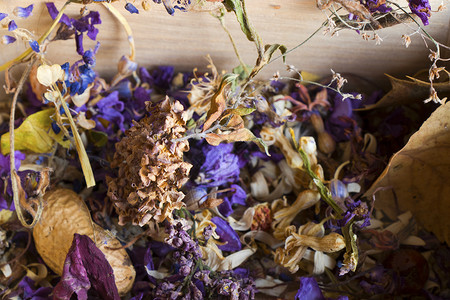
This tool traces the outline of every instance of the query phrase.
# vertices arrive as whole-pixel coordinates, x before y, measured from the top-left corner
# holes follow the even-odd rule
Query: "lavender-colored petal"
[[[63,273],[60,281],[55,287],[53,291],[54,299],[70,299],[73,293],[77,293],[78,299],[88,299],[87,293],[91,286],[95,289],[102,299],[120,299],[117,288],[115,284],[113,270],[106,259],[104,254],[97,248],[95,244],[88,236],[84,235],[75,234],[72,245],[67,255],[64,265]]]
[[[9,44],[14,43],[16,40],[16,38],[12,36],[6,35],[5,34],[2,38],[2,43],[6,45]]]
[[[24,8],[20,7],[16,7],[13,12],[17,17],[26,18],[28,18],[32,13],[34,5],[32,4],[27,7]]]
[[[224,216],[227,217],[231,214],[233,213],[233,211],[230,200],[229,201],[228,197],[225,197],[223,200],[223,201],[218,207],[219,212]]]
[[[130,3],[126,3],[125,8],[126,10],[132,14],[139,14],[139,10],[132,4]]]
[[[0,13],[0,21],[7,17],[9,15],[5,13]]]
[[[302,300],[306,299],[311,300],[325,300],[325,299],[314,277],[301,277],[300,280],[300,287],[295,297],[295,300]]]
[[[247,194],[244,189],[240,186],[236,184],[232,184],[230,187],[236,190],[234,191],[233,195],[231,197],[231,204],[237,204],[245,206],[246,205],[245,201],[247,197]]]
[[[239,236],[232,228],[228,223],[228,222],[219,217],[214,217],[210,220],[216,225],[216,232],[220,237],[220,241],[228,243],[217,247],[223,251],[228,251],[232,252],[241,250],[242,247]]]
[[[17,29],[18,27],[14,20],[11,20],[8,24],[8,31],[13,31]]]
[[[18,287],[18,289],[23,293],[21,298],[23,299],[44,300],[51,299],[50,295],[52,291],[53,290],[49,287],[41,287],[37,288],[35,287],[35,283],[32,279],[27,276],[26,276],[19,282]]]
[[[38,42],[34,40],[30,40],[32,41],[29,41],[29,44],[33,51],[37,53],[41,52],[40,51],[40,47]]]

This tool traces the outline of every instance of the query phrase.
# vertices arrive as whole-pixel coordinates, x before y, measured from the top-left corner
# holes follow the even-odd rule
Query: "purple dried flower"
[[[361,228],[366,227],[370,225],[370,213],[369,211],[366,203],[361,201],[362,200],[357,200],[359,201],[348,203],[350,204],[346,204],[347,208],[348,208],[346,212],[342,214],[343,218],[338,221],[339,225],[342,227],[346,225],[349,221],[353,219],[357,221],[363,220],[363,222],[359,227]]]
[[[45,3],[49,14],[53,20],[56,18],[59,13],[59,12],[54,3],[52,2],[47,2]],[[71,21],[71,19],[65,14],[64,13],[60,19],[59,23],[63,23],[69,27],[71,27],[72,26]]]
[[[295,297],[295,300],[301,300],[305,299],[312,300],[332,300],[332,298],[325,298],[322,293],[316,280],[314,277],[301,277],[300,280],[300,287]],[[348,296],[340,296],[334,299],[338,300],[348,300]]]
[[[92,67],[95,66],[96,61],[95,56],[95,55],[94,51],[90,50],[88,50],[84,52],[83,56],[82,60],[83,58],[84,63]]]
[[[20,7],[16,7],[13,12],[17,17],[26,18],[28,18],[32,13],[34,5],[32,4],[24,8]]]
[[[83,300],[88,299],[88,291],[92,286],[103,299],[120,299],[117,288],[115,284],[113,270],[102,252],[98,249],[93,241],[89,237],[84,235],[74,234],[73,242],[65,260],[63,272],[60,282],[55,287],[53,291],[54,299],[70,299],[73,293],[76,293],[79,299]]]
[[[228,222],[219,217],[214,217],[210,220],[217,226],[215,231],[220,237],[220,242],[228,242],[224,245],[218,246],[218,248],[224,251],[228,251],[232,252],[241,250],[242,247],[239,236],[232,228],[228,223]]]
[[[205,160],[200,169],[199,178],[200,176],[198,183],[208,187],[219,186],[231,182],[235,182],[239,177],[240,172],[239,165],[239,160],[238,156],[232,153],[233,148],[233,144],[221,144],[217,146],[212,146],[208,145],[203,148],[203,152],[205,156]]]
[[[29,43],[30,46],[34,52],[39,53],[40,51],[40,47],[38,42],[34,40],[30,40]]]
[[[26,276],[19,282],[18,287],[18,291],[19,295],[13,295],[16,296],[22,296],[19,298],[24,299],[29,299],[38,300],[51,299],[50,295],[52,291],[53,290],[49,287],[42,287],[36,288],[36,284],[35,283],[32,279],[27,276]],[[15,298],[10,293],[10,299]]]
[[[9,15],[5,13],[0,13],[0,21],[1,21]]]
[[[139,14],[139,10],[132,4],[130,3],[126,3],[125,8],[126,10],[132,14]]]
[[[6,45],[9,44],[14,43],[16,40],[16,38],[8,35],[4,35],[2,38],[2,43]]]
[[[189,229],[189,226],[183,226],[182,222],[178,220],[174,220],[173,224],[168,224],[166,228],[166,232],[169,236],[164,240],[167,244],[182,251],[191,253],[196,259],[202,257],[201,251],[199,246],[189,235],[189,234],[185,231]]]
[[[8,31],[13,31],[17,29],[18,27],[14,20],[11,20],[8,24]]]
[[[383,0],[360,0],[361,4],[363,4],[368,8],[371,13],[377,12],[386,13],[391,11],[393,9],[392,8],[387,6],[385,2],[387,1]]]
[[[431,16],[431,7],[428,0],[408,0],[409,2],[409,6],[412,12],[418,16],[422,21],[425,26],[429,24],[428,20]]]

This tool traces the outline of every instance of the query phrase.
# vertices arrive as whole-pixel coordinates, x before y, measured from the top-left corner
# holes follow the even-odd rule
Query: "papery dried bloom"
[[[119,216],[121,226],[128,222],[142,226],[146,224],[152,219],[159,223],[167,218],[172,219],[172,210],[180,208],[185,205],[182,201],[184,194],[178,190],[188,179],[188,175],[192,165],[183,161],[183,152],[188,151],[189,147],[187,140],[179,141],[173,140],[183,136],[185,129],[185,123],[182,118],[183,106],[177,100],[174,104],[167,98],[155,106],[148,102],[147,111],[151,114],[138,122],[133,121],[134,126],[127,130],[123,139],[116,144],[116,151],[111,166],[118,169],[117,178],[107,178],[108,188],[108,196],[113,203]]]

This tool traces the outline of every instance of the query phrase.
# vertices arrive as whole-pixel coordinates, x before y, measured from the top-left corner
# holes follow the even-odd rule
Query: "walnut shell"
[[[96,244],[99,249],[104,253],[114,272],[115,281],[120,295],[126,294],[132,287],[136,275],[135,270],[127,253],[124,249],[118,250],[110,250],[105,247],[117,248],[121,246],[120,242],[112,236],[109,232],[92,222],[89,210],[81,198],[74,191],[67,189],[56,189],[45,194],[44,199],[46,203],[40,222],[33,228],[33,236],[37,250],[46,264],[58,275],[62,275],[63,268],[66,256],[71,246],[74,234],[76,233],[89,236]]]

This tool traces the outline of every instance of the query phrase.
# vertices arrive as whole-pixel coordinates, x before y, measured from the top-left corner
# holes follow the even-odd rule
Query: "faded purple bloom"
[[[34,40],[30,40],[29,43],[30,46],[34,52],[39,53],[40,51],[40,47],[38,42]]]
[[[363,4],[368,8],[371,13],[377,12],[386,13],[391,11],[393,9],[392,8],[387,6],[385,2],[386,1],[376,0],[360,0],[361,4]]]
[[[105,128],[99,120],[99,118],[106,120],[119,127],[119,129],[123,131],[125,130],[124,125],[124,117],[121,112],[124,110],[124,102],[120,101],[118,96],[120,92],[114,91],[101,99],[96,105],[97,110],[98,114],[94,116],[94,120],[96,120],[97,126],[103,131],[109,128]]]
[[[176,219],[172,224],[168,224],[166,228],[166,232],[170,235],[164,240],[167,244],[173,247],[186,252],[190,252],[196,258],[201,258],[202,256],[199,245],[192,239],[186,231],[190,228],[188,226],[184,226],[182,222]]]
[[[53,291],[54,299],[70,299],[73,293],[76,293],[78,298],[82,300],[88,299],[88,291],[91,287],[95,289],[102,299],[120,299],[117,288],[115,284],[113,270],[102,252],[97,248],[95,244],[88,236],[84,235],[74,234],[73,242],[65,260],[63,272],[60,282],[56,285]]]
[[[18,27],[14,20],[11,20],[8,24],[8,31],[13,31],[17,29]]]
[[[14,43],[16,40],[16,38],[8,35],[4,35],[2,38],[2,43],[6,45],[9,44]]]
[[[152,73],[152,84],[164,90],[169,90],[173,79],[174,73],[174,67],[172,66],[158,66]]]
[[[241,250],[242,247],[239,236],[232,228],[228,223],[228,222],[219,217],[214,217],[210,220],[216,225],[216,232],[220,237],[220,242],[228,242],[224,245],[217,246],[218,248],[224,251],[228,251],[232,252]]]
[[[90,50],[86,50],[88,51],[85,51],[82,58],[85,64],[91,66],[91,67],[95,66],[96,61],[95,56],[95,55],[94,51]]]
[[[431,16],[431,7],[428,0],[408,0],[411,11],[419,17],[422,21],[425,26],[429,24],[428,20]]]
[[[301,300],[305,299],[312,300],[325,300],[325,299],[319,287],[317,282],[314,277],[301,277],[300,280],[300,287],[295,297],[295,300]]]
[[[205,145],[202,150],[205,156],[205,160],[200,169],[199,178],[197,183],[208,187],[219,186],[230,182],[234,182],[238,180],[240,172],[239,165],[239,160],[238,156],[232,153],[233,148],[233,144],[221,144],[217,146]]]
[[[238,204],[244,206],[246,205],[245,201],[247,197],[247,194],[244,189],[240,186],[236,184],[232,184],[230,187],[234,189],[234,191],[231,197],[231,204]]]
[[[139,10],[132,4],[130,3],[126,3],[125,8],[126,10],[132,14],[139,14]]]
[[[342,227],[346,225],[349,221],[353,219],[357,221],[363,220],[363,222],[359,227],[361,228],[366,227],[370,225],[370,213],[366,203],[361,201],[362,200],[358,200],[358,201],[347,204],[346,205],[348,208],[346,212],[342,214],[343,218],[339,220],[338,221],[339,225]]]
[[[33,4],[30,5],[24,8],[20,7],[16,7],[13,12],[17,17],[26,18],[27,18],[32,14],[33,8]]]
[[[1,21],[9,15],[5,13],[0,13],[0,21]]]
[[[18,290],[17,291],[18,295],[8,295],[12,298],[9,299],[15,298],[12,296],[20,296],[21,299],[28,300],[44,300],[51,299],[50,295],[52,291],[52,287],[42,287],[36,288],[35,283],[32,279],[27,276],[26,276],[19,282],[18,286]]]

